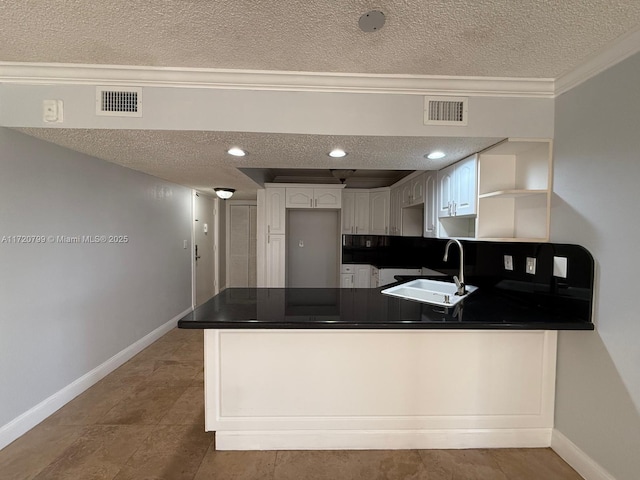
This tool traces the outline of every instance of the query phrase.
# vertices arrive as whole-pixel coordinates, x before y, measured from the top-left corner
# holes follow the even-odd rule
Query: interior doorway
[[[193,196],[193,264],[194,276],[193,300],[194,306],[201,305],[216,294],[216,243],[215,239],[216,229],[214,210],[216,206],[216,199],[194,191]]]

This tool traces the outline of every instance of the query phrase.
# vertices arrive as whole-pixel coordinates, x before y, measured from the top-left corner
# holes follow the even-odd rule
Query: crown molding
[[[546,78],[471,77],[403,75],[361,74],[275,71],[237,70],[103,65],[7,62],[0,62],[0,83],[39,85],[113,85],[254,90],[392,94],[513,97],[553,98],[554,94],[554,80]]]
[[[636,53],[640,52],[640,27],[632,31],[626,33],[610,44],[603,50],[588,58],[582,63],[570,71],[556,79],[555,84],[555,96],[561,95],[575,87]]]

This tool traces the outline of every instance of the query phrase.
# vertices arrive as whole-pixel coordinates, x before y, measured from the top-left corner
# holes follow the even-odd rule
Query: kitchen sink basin
[[[457,289],[456,285],[453,283],[427,279],[417,279],[385,289],[381,293],[388,295],[410,300],[436,305],[449,307],[455,305],[472,293],[479,288],[467,284],[466,289],[467,293],[463,296],[456,295]]]

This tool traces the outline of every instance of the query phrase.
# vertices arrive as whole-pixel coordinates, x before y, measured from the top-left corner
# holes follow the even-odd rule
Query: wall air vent
[[[463,97],[426,96],[425,99],[424,124],[427,125],[433,125],[466,126],[468,114],[468,98]]]
[[[105,116],[134,117],[142,117],[142,88],[132,87],[96,87],[96,115]]]

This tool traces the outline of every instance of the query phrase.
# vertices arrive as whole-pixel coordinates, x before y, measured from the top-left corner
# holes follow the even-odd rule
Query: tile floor
[[[219,452],[214,450],[214,434],[204,432],[203,391],[203,331],[175,329],[0,452],[0,480],[51,480],[55,479],[92,480],[257,480],[337,480],[344,479],[389,480],[410,479],[443,480],[580,480],[580,476],[549,449],[450,450],[358,451],[299,451]]]

